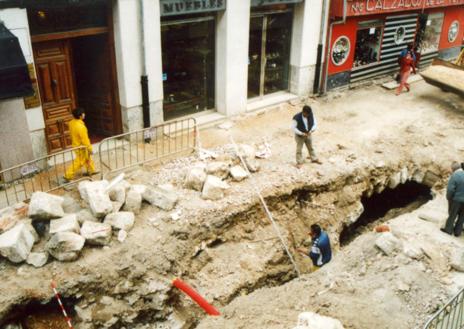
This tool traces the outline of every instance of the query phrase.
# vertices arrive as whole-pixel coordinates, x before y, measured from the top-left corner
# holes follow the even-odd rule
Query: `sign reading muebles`
[[[215,11],[226,10],[226,0],[160,0],[160,4],[161,16],[167,16],[187,14]]]

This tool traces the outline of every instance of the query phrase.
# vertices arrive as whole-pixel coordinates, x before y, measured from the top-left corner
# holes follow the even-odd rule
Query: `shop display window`
[[[344,36],[339,36],[341,37],[337,38],[333,45],[332,50],[332,60],[333,64],[339,66],[343,64],[347,61],[350,51],[351,46],[348,37]]]
[[[279,12],[281,13],[259,14],[257,13],[252,16],[250,23],[248,81],[248,98],[259,97],[280,91],[288,90],[289,80],[289,68],[291,37],[291,30],[293,15],[291,11]]]
[[[448,33],[448,41],[451,43],[455,42],[457,38],[459,30],[459,22],[457,21],[453,21],[449,28]]]
[[[418,45],[421,54],[433,52],[438,51],[443,22],[444,17],[444,13],[433,13],[435,14],[424,15],[420,17],[419,24],[419,30],[417,34],[416,41]]]
[[[363,66],[378,62],[380,58],[380,51],[381,43],[382,39],[383,29],[381,22],[375,21],[365,22],[359,24],[357,33],[355,49],[355,54],[353,66],[354,68]]]
[[[163,22],[162,27],[163,70],[164,106],[164,116],[166,120],[214,108],[214,87],[215,81],[214,74],[215,52],[215,22],[214,17],[194,20]]]

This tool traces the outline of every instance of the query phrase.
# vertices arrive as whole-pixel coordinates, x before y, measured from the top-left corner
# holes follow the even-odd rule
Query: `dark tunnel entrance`
[[[364,229],[369,228],[379,221],[381,222],[398,216],[405,213],[410,212],[418,208],[433,198],[431,193],[431,189],[428,186],[411,181],[406,182],[393,189],[387,188],[382,192],[378,194],[373,194],[371,197],[363,196],[361,200],[364,210],[358,220],[352,224],[344,227],[340,235],[340,245],[343,246],[348,244],[361,233]]]

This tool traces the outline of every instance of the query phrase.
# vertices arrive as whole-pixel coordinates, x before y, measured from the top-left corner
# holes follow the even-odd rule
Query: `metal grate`
[[[194,118],[185,119],[169,122],[156,126],[126,133],[104,139],[100,142],[99,149],[101,177],[105,178],[108,174],[120,171],[149,162],[158,160],[194,150],[196,143],[196,134],[197,124]]]
[[[459,293],[452,298],[436,313],[430,318],[424,327],[424,329],[464,329],[464,287]]]

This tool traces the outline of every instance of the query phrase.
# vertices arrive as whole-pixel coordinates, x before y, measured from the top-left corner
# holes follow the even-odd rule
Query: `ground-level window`
[[[361,22],[358,26],[355,49],[355,54],[353,66],[354,68],[378,62],[380,59],[380,52],[383,30],[382,21],[375,20],[371,21]]]
[[[162,44],[164,103],[164,119],[167,120],[205,110],[214,108],[214,98],[215,38],[215,20],[212,16],[179,20],[162,21]]]

